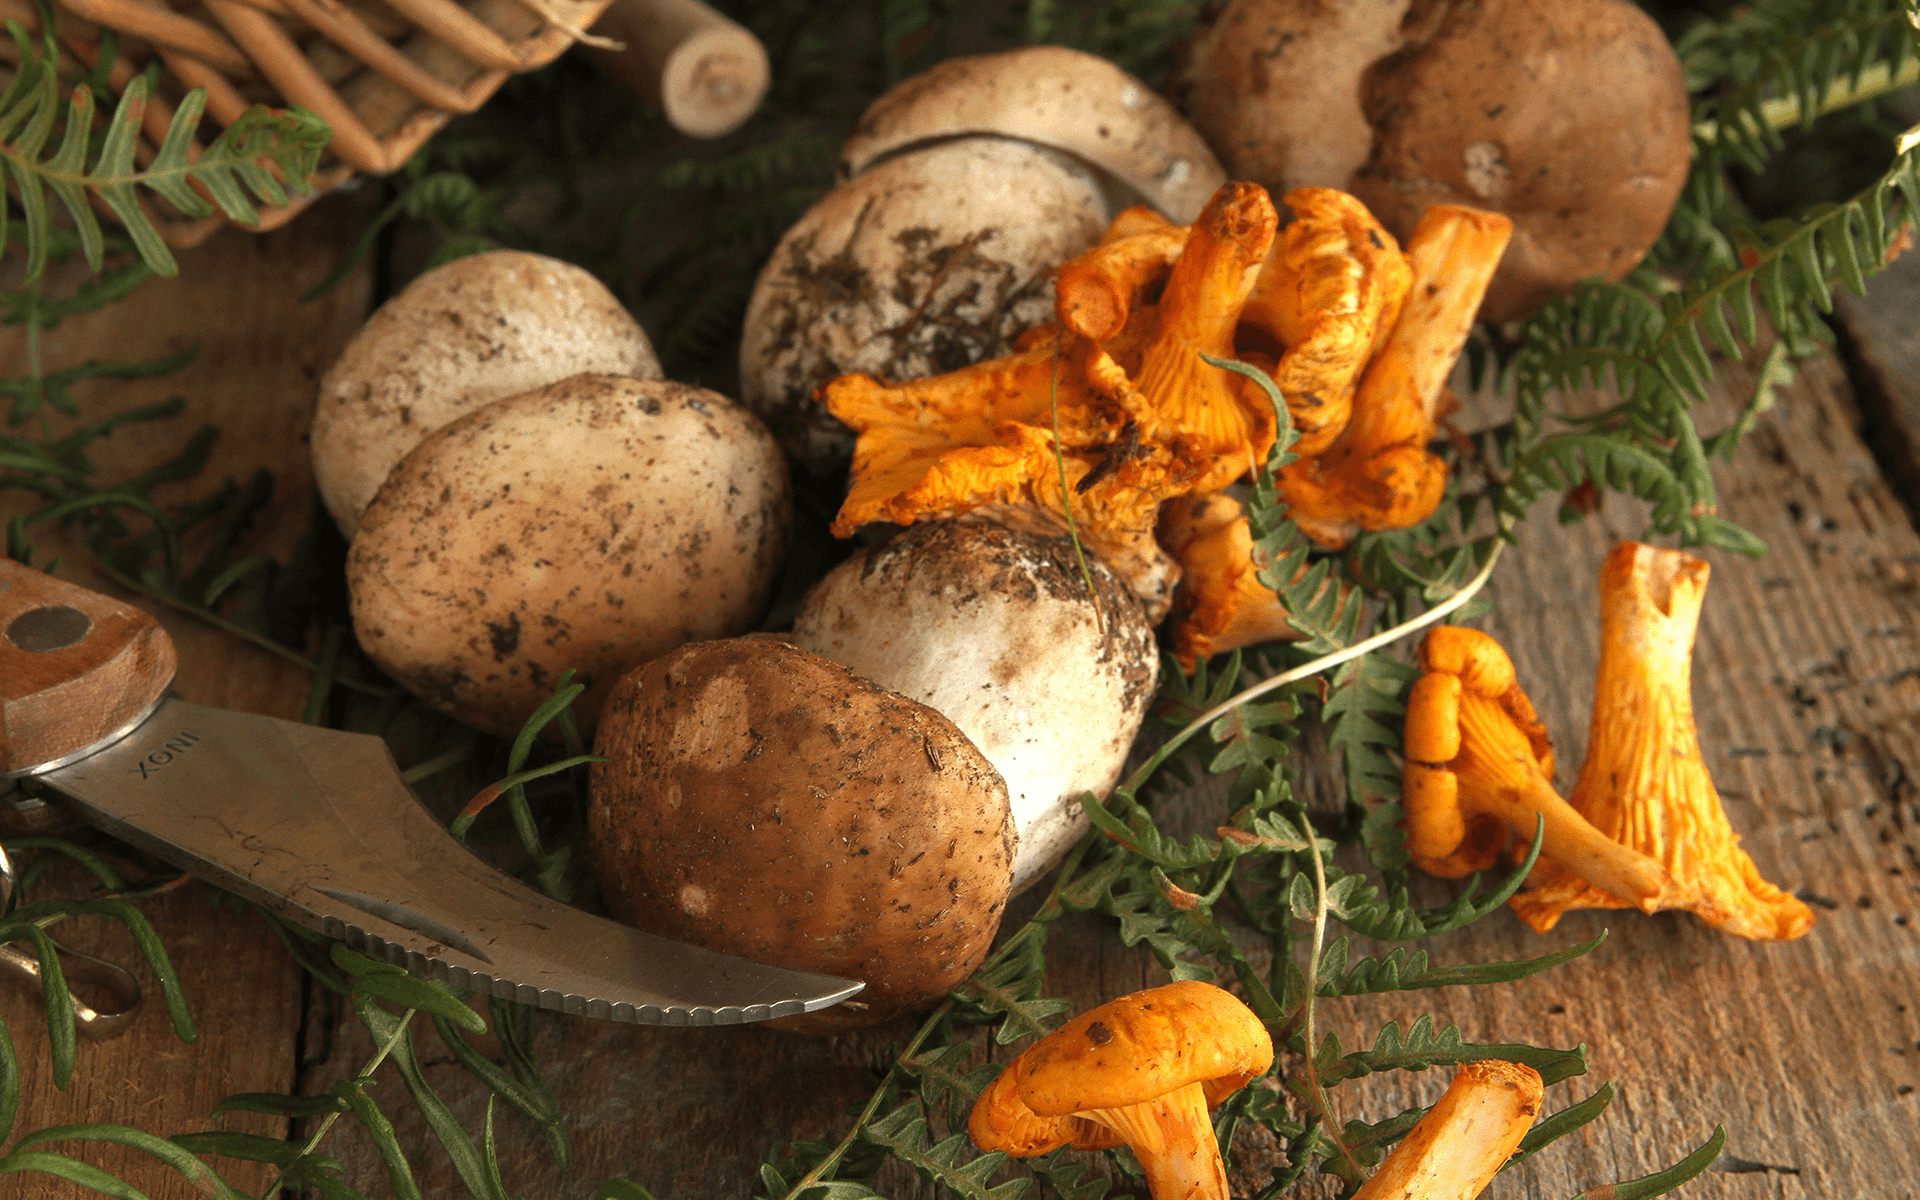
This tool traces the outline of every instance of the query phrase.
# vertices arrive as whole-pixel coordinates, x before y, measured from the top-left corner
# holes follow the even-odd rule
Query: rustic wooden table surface
[[[1764,875],[1810,900],[1820,919],[1809,937],[1779,946],[1724,937],[1684,915],[1573,914],[1543,937],[1503,912],[1430,948],[1443,963],[1533,956],[1611,929],[1610,939],[1588,958],[1517,984],[1330,1002],[1322,1019],[1351,1045],[1389,1019],[1457,1023],[1470,1040],[1587,1046],[1591,1075],[1552,1089],[1556,1109],[1611,1079],[1620,1095],[1605,1117],[1496,1181],[1489,1196],[1553,1199],[1666,1166],[1726,1124],[1726,1154],[1682,1195],[1701,1200],[1920,1198],[1920,536],[1898,490],[1920,430],[1920,254],[1881,277],[1867,301],[1842,305],[1843,353],[1808,360],[1719,477],[1721,513],[1764,537],[1771,553],[1757,561],[1716,554],[1693,670],[1700,738],[1732,819]],[[760,1156],[783,1138],[837,1138],[907,1024],[828,1041],[751,1028],[665,1031],[542,1014],[539,1052],[571,1125],[577,1163],[559,1173],[516,1112],[498,1118],[509,1191],[532,1200],[587,1196],[605,1176],[626,1175],[665,1200],[750,1196]],[[334,264],[354,227],[348,205],[328,202],[288,229],[261,237],[229,232],[182,256],[182,277],[148,285],[129,303],[62,327],[47,346],[50,360],[151,357],[198,339],[198,360],[173,377],[113,386],[113,405],[182,394],[190,421],[223,428],[212,475],[276,471],[280,497],[253,534],[261,547],[284,553],[308,518],[303,427],[318,373],[363,316],[371,287],[364,271],[315,306],[291,299]],[[149,1004],[120,1039],[82,1042],[74,1087],[53,1088],[37,1000],[13,984],[0,988],[0,1008],[24,1063],[21,1130],[70,1121],[116,1121],[165,1134],[212,1128],[208,1107],[230,1092],[320,1090],[362,1062],[368,1048],[357,1021],[302,977],[263,922],[212,907],[196,885],[144,903],[179,967],[202,1030],[197,1046],[177,1042],[159,1006]],[[1598,636],[1594,579],[1610,544],[1641,532],[1631,505],[1615,504],[1585,524],[1564,530],[1543,510],[1494,576],[1499,608],[1483,624],[1506,644],[1558,747],[1565,788],[1582,758]],[[179,690],[189,699],[280,715],[297,714],[307,685],[299,669],[163,612],[184,653]],[[1049,991],[1086,1005],[1163,978],[1091,916],[1065,920],[1054,936]],[[1445,1072],[1373,1076],[1336,1092],[1342,1116],[1377,1118],[1438,1095]],[[85,1151],[155,1198],[194,1195],[181,1178],[140,1155]],[[355,1185],[382,1196],[387,1186],[365,1141],[346,1129],[328,1143]],[[1748,367],[1727,362],[1701,427],[1719,429],[1753,385]],[[418,1126],[401,1121],[428,1196],[461,1194]],[[470,1130],[478,1131],[483,1099],[444,1058],[428,1068]],[[89,1195],[34,1176],[0,1178],[2,1197]],[[144,463],[155,447],[119,438],[113,464]],[[75,940],[132,958],[110,931],[74,931]],[[226,1118],[219,1125],[285,1135],[276,1118]],[[928,1187],[906,1173],[886,1177],[890,1194],[924,1196]],[[1236,1145],[1238,1165],[1257,1173],[1265,1147]],[[258,1189],[267,1175],[236,1166],[234,1182]],[[1867,436],[1888,450],[1891,478],[1868,450]]]

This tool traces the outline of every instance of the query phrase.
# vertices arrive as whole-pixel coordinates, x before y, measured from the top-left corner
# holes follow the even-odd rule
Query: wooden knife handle
[[[57,760],[97,743],[120,730],[159,699],[174,676],[177,659],[171,640],[153,616],[124,603],[67,583],[0,555],[0,774],[21,772]]]

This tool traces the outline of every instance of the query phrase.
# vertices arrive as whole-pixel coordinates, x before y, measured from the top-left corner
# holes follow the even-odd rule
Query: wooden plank
[[[1870,280],[1864,298],[1842,291],[1836,298],[1836,318],[1846,338],[1843,348],[1854,367],[1859,390],[1859,403],[1868,440],[1895,490],[1913,511],[1920,511],[1920,253],[1907,252]]]
[[[208,422],[221,430],[208,465],[196,479],[168,486],[160,495],[171,504],[202,496],[224,476],[243,483],[262,465],[276,475],[275,498],[249,532],[249,548],[285,556],[308,523],[312,501],[304,432],[318,375],[367,312],[371,272],[359,270],[329,296],[307,307],[295,301],[338,263],[364,219],[362,200],[317,204],[294,229],[259,236],[228,228],[180,257],[180,275],[147,283],[124,302],[65,322],[43,338],[42,359],[53,369],[90,358],[149,361],[198,342],[196,359],[179,373],[147,380],[90,382],[75,391],[84,419],[180,395],[186,412],[163,425],[126,428],[96,448],[102,480],[124,478],[175,452],[197,426]],[[71,1090],[55,1089],[38,996],[12,980],[0,987],[0,1010],[22,1060],[23,1100],[15,1132],[86,1120],[122,1123],[165,1135],[215,1127],[208,1109],[235,1091],[292,1091],[305,983],[269,926],[254,915],[213,908],[198,884],[140,905],[170,951],[199,1023],[200,1041],[191,1047],[177,1040],[148,977],[144,1009],[123,1037],[82,1043]],[[154,608],[181,651],[177,691],[186,699],[297,719],[309,684],[306,671],[180,613]],[[145,1155],[64,1144],[55,1148],[121,1173],[154,1200],[200,1196],[182,1177]],[[84,551],[60,531],[38,525],[32,535],[40,563],[61,556],[61,577],[110,592],[115,587],[86,564]],[[97,1194],[32,1174],[0,1180],[0,1196],[67,1197]],[[126,964],[137,960],[129,940],[112,930],[75,927],[73,942]],[[285,1137],[288,1123],[273,1117],[225,1117],[218,1126]],[[226,1162],[236,1186],[258,1191],[272,1176],[265,1166]],[[0,333],[0,361],[25,362],[23,333],[12,327]],[[0,494],[0,521],[27,508],[23,497]],[[74,421],[55,417],[55,433]]]
[[[919,1021],[907,1018],[855,1034],[824,1038],[753,1026],[718,1029],[643,1028],[542,1012],[539,1019],[538,1056],[571,1131],[575,1162],[568,1172],[555,1168],[531,1121],[501,1106],[494,1117],[508,1193],[529,1200],[585,1196],[604,1178],[623,1175],[651,1190],[658,1200],[703,1200],[754,1195],[762,1156],[795,1139],[837,1141],[849,1127],[848,1113],[870,1098],[880,1068],[913,1036]],[[1101,919],[1076,917],[1064,920],[1051,941],[1058,992],[1086,1006],[1166,979],[1148,956],[1122,947]],[[460,1194],[460,1183],[395,1081],[377,1090],[396,1126],[426,1196]],[[420,1040],[429,1078],[470,1133],[478,1136],[486,1098],[465,1072],[446,1057],[430,1030]],[[306,1085],[315,1093],[356,1072],[373,1051],[364,1029],[349,1011],[330,1022],[332,1052]],[[327,1151],[342,1160],[347,1177],[372,1195],[385,1195],[383,1177],[371,1145],[358,1127],[333,1133]],[[889,1172],[888,1196],[919,1197],[930,1193],[909,1171]]]

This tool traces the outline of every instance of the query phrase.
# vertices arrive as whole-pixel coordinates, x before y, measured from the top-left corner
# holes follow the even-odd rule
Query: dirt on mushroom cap
[[[854,434],[814,399],[815,389],[837,375],[867,371],[895,380],[951,370],[1004,353],[1016,335],[1052,314],[1052,266],[1098,241],[1108,210],[1092,172],[1063,154],[1008,139],[982,137],[944,143],[887,160],[829,193],[784,235],[757,279],[745,318],[740,354],[741,397],[770,424],[799,464],[822,473],[842,467],[853,448]]]

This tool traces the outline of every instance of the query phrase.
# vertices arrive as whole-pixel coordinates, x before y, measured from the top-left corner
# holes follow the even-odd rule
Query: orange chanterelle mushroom
[[[1270,372],[1287,404],[1298,439],[1292,449],[1301,456],[1318,455],[1343,431],[1351,412],[1356,384],[1365,365],[1385,346],[1413,280],[1413,272],[1394,238],[1354,196],[1327,187],[1305,187],[1286,192],[1282,201],[1294,215],[1281,231],[1240,315],[1244,345],[1266,334],[1284,348]],[[1257,358],[1256,348],[1247,344],[1242,357]]]
[[[1547,734],[1516,679],[1511,659],[1490,636],[1472,629],[1438,625],[1425,636],[1419,652],[1423,672],[1409,691],[1405,723],[1403,793],[1409,853],[1423,870],[1448,878],[1492,867],[1502,856],[1513,834],[1530,841],[1543,821],[1542,860],[1558,863],[1651,911],[1670,880],[1660,863],[1607,837],[1556,793],[1552,785],[1553,757]]]
[[[1807,933],[1815,919],[1807,905],[1762,878],[1750,857],[1740,849],[1703,760],[1689,701],[1691,650],[1710,565],[1681,552],[1630,542],[1617,545],[1604,564],[1601,577],[1602,642],[1586,762],[1570,797],[1572,806],[1604,834],[1665,865],[1668,878],[1658,893],[1638,907],[1686,909],[1726,932],[1757,940],[1785,940]],[[1619,892],[1572,863],[1541,864],[1525,891],[1510,902],[1524,921],[1545,932],[1569,909],[1627,907]]]
[[[979,1148],[1027,1158],[1067,1146],[1082,1150],[1129,1146],[1142,1166],[1154,1200],[1228,1200],[1224,1163],[1207,1112],[1272,1065],[1272,1040],[1260,1020],[1228,991],[1199,981],[1182,981],[1120,997],[1073,1019],[1014,1060],[976,1102],[969,1119],[968,1134]]]
[[[1283,470],[1279,487],[1302,531],[1322,546],[1343,547],[1357,532],[1406,528],[1428,518],[1438,506],[1448,478],[1445,463],[1427,450],[1447,396],[1446,381],[1470,332],[1479,305],[1508,241],[1512,222],[1498,214],[1450,206],[1429,208],[1405,247],[1413,282],[1381,349],[1362,375],[1347,424],[1323,453],[1298,459]]]

